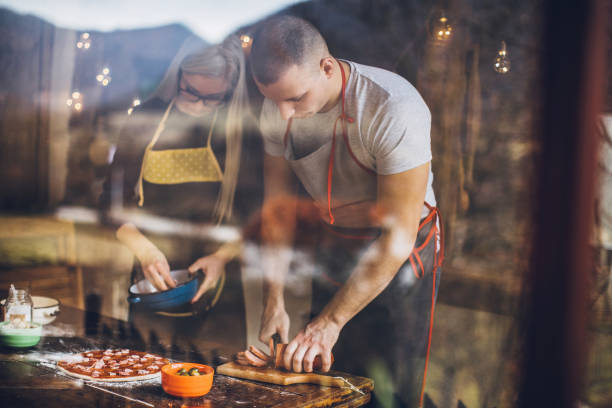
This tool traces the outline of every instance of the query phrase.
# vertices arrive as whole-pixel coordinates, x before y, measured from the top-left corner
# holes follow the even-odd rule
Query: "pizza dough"
[[[153,354],[127,349],[108,349],[106,350],[100,350],[88,351],[76,354],[73,358],[62,360],[57,363],[57,367],[63,372],[74,377],[92,381],[109,382],[115,382],[138,381],[159,378],[162,366],[169,363],[168,359]]]

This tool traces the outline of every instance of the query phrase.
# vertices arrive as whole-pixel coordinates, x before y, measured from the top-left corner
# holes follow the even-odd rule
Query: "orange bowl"
[[[161,370],[162,386],[165,392],[171,395],[179,397],[198,397],[206,394],[210,391],[213,382],[214,370],[211,366],[193,363],[171,363],[163,366]],[[181,376],[176,374],[182,367],[188,371],[195,366],[200,372],[200,376]]]

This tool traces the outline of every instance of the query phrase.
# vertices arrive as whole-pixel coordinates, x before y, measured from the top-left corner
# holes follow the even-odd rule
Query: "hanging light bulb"
[[[508,57],[507,49],[505,41],[501,41],[501,47],[498,51],[498,53],[495,59],[494,67],[495,71],[501,74],[505,74],[509,72],[511,64],[510,65],[510,60]]]
[[[110,69],[106,67],[101,70],[103,71],[97,75],[96,76],[96,80],[104,86],[108,86],[112,79],[110,75]]]
[[[82,111],[83,106],[82,95],[78,90],[76,90],[72,92],[71,96],[72,97],[67,99],[66,103],[68,107],[73,109],[78,112]]]
[[[86,32],[85,32],[83,33],[82,33],[76,45],[78,49],[85,49],[83,50],[89,49],[91,45],[91,41],[90,34]]]
[[[141,104],[141,100],[139,98],[135,98],[132,103],[132,105],[128,110],[128,115],[131,115],[133,111],[134,107],[139,106]]]
[[[241,43],[243,48],[248,48],[250,47],[252,42],[252,38],[248,35],[246,34],[244,34],[240,36]]]
[[[253,38],[250,35],[246,34],[242,34],[240,37],[241,45],[245,55],[248,56],[250,53],[253,42]]]
[[[453,28],[442,10],[441,16],[433,22],[432,29],[432,34],[434,38],[437,42],[443,43],[447,41],[451,38],[453,32]]]

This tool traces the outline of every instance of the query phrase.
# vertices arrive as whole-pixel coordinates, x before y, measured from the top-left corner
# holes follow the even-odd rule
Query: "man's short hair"
[[[278,81],[284,72],[293,65],[300,65],[316,57],[317,69],[319,60],[329,53],[325,41],[317,29],[310,23],[300,18],[285,15],[270,18],[260,23],[254,33],[250,57],[252,71],[256,80],[265,85],[269,85]]]

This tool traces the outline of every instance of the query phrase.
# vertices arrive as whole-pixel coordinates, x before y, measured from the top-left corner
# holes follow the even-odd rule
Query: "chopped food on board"
[[[270,356],[263,351],[255,346],[251,345],[246,350],[239,352],[235,355],[234,361],[240,365],[258,367],[271,367],[280,369],[284,369],[283,364],[282,357],[288,344],[282,343],[275,344],[271,338],[269,342],[270,352]],[[320,356],[316,356],[313,362],[313,370],[319,370],[322,368],[322,361]],[[331,359],[333,364],[334,359],[332,354]]]

